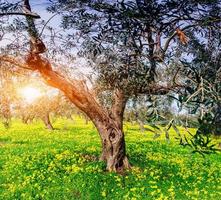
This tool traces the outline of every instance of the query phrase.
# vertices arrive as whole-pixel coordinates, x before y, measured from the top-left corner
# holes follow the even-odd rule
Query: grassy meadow
[[[152,132],[140,132],[138,126],[129,124],[125,124],[125,130],[127,145],[127,151],[129,155],[130,162],[133,166],[131,171],[120,174],[105,172],[105,165],[98,160],[100,152],[100,143],[98,135],[92,124],[85,125],[84,121],[79,118],[73,122],[70,120],[58,119],[53,123],[56,130],[52,131],[45,130],[42,122],[35,121],[33,124],[27,125],[21,123],[20,121],[14,120],[10,129],[6,130],[1,123],[0,128],[0,200],[19,200],[40,199],[51,200],[92,199],[96,200],[105,199],[114,199],[118,200],[127,199],[151,199],[178,200],[199,199],[218,200],[221,196],[221,154],[213,154],[204,158],[198,154],[191,154],[189,149],[178,145],[178,141],[172,140],[170,142],[166,141],[164,135],[154,140]],[[170,135],[176,135],[172,131]]]

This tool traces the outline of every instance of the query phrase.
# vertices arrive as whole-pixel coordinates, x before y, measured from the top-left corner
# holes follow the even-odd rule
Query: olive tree
[[[162,74],[164,67],[170,60],[173,55],[173,48],[179,45],[188,45],[188,40],[187,36],[188,32],[195,33],[198,31],[204,31],[208,26],[212,26],[220,20],[219,14],[215,11],[219,5],[219,1],[188,1],[184,0],[178,1],[174,0],[160,1],[156,0],[146,1],[147,0],[119,1],[81,0],[83,1],[68,0],[64,1],[58,0],[53,1],[47,11],[57,13],[62,17],[61,24],[66,31],[58,36],[67,39],[64,44],[60,43],[58,44],[65,48],[71,48],[73,52],[80,48],[79,55],[84,56],[89,62],[96,73],[95,77],[96,81],[95,88],[88,87],[85,81],[74,78],[70,79],[61,72],[64,70],[61,64],[59,70],[55,70],[55,64],[52,57],[45,57],[46,51],[50,52],[55,49],[51,46],[47,48],[48,41],[46,38],[42,39],[42,35],[35,22],[40,16],[32,11],[28,0],[24,0],[22,6],[20,2],[13,4],[1,3],[1,16],[24,16],[26,20],[25,22],[22,17],[16,20],[18,26],[21,30],[26,30],[30,39],[30,47],[26,52],[26,56],[18,58],[18,52],[14,48],[10,55],[10,50],[7,49],[7,54],[2,53],[0,57],[2,62],[8,62],[16,66],[39,72],[45,80],[47,84],[60,90],[69,98],[72,103],[87,115],[94,124],[101,138],[102,148],[101,160],[104,160],[107,164],[107,170],[112,171],[130,168],[126,150],[123,128],[123,116],[125,107],[127,102],[130,97],[142,94],[154,95],[165,94],[172,90],[183,87],[184,86],[176,82],[176,72],[172,75],[167,77],[157,76],[158,72]],[[97,97],[108,93],[111,97],[111,105],[106,107]],[[64,50],[62,56],[66,56]],[[158,65],[160,70],[157,70]]]

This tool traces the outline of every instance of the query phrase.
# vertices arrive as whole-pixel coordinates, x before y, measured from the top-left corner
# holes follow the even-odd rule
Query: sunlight
[[[22,88],[20,91],[21,96],[29,103],[31,103],[37,99],[41,96],[42,96],[42,94],[39,89],[29,86]]]

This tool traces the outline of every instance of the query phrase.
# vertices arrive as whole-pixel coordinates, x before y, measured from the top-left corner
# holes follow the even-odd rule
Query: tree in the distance
[[[0,71],[0,117],[5,127],[5,128],[9,128],[11,124],[11,119],[13,116],[12,109],[12,105],[14,101],[17,101],[16,91],[14,83],[14,81],[18,76],[17,77],[18,74],[13,71],[13,68],[9,69],[9,65],[5,65],[7,66],[1,66]]]
[[[31,123],[35,119],[39,119],[44,123],[45,127],[46,128],[50,130],[54,130],[53,123],[53,118],[58,117],[64,117],[68,119],[70,119],[74,122],[73,116],[77,111],[77,110],[69,101],[69,100],[59,93],[53,94],[47,94],[47,92],[41,94],[41,96],[34,101],[30,103],[26,103],[20,99],[21,100],[16,102],[16,107],[14,110],[14,114],[17,118],[21,118],[23,123],[27,124]]]

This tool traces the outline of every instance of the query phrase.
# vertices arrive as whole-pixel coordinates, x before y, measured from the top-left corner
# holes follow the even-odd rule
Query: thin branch
[[[139,94],[143,94],[158,95],[163,95],[167,94],[172,91],[174,91],[178,89],[181,89],[187,87],[184,85],[175,84],[173,85],[152,85],[151,87],[151,85],[147,88],[145,88],[140,91],[139,90]]]
[[[41,18],[38,14],[34,13],[29,12],[31,13],[14,12],[8,12],[6,13],[0,13],[0,17],[3,16],[18,15],[22,16],[31,17],[36,19],[40,19]]]
[[[39,37],[41,37],[46,26],[57,14],[58,16],[57,12],[56,14],[52,15],[47,21],[44,25],[39,35]]]
[[[184,103],[185,104],[187,104],[191,99],[197,95],[198,95],[198,92],[199,94],[202,89],[201,86],[198,90],[191,95],[190,96]]]
[[[13,57],[12,56],[0,55],[0,62],[6,62],[16,66],[24,69],[33,70],[32,68],[31,68],[26,64],[17,59],[16,59]]]

